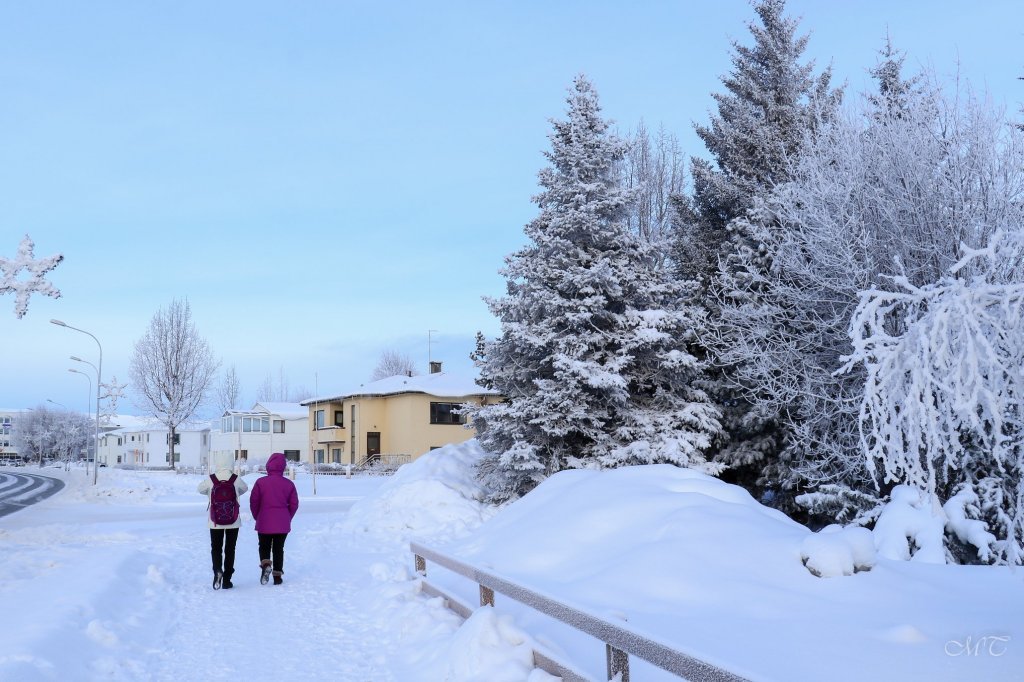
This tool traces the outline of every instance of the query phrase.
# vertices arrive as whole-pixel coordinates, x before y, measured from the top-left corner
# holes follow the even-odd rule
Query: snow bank
[[[357,502],[351,509],[342,526],[347,531],[364,534],[376,541],[406,543],[410,540],[439,541],[460,537],[477,527],[493,514],[493,509],[482,502],[485,493],[475,477],[475,465],[483,455],[483,451],[475,439],[463,443],[449,445],[430,452],[403,466],[374,493]]]
[[[890,560],[876,550],[869,530],[831,528],[818,534],[755,501],[745,490],[694,471],[663,464],[602,471],[561,471],[466,535],[438,549],[598,617],[621,622],[678,650],[755,680],[970,679],[1014,680],[1024,660],[1021,651],[955,661],[948,652],[974,636],[1024,637],[1019,614],[1024,607],[1024,578],[1002,567],[941,565]],[[543,644],[546,651],[597,680],[604,672],[604,656],[591,638],[498,594],[495,603],[497,613],[513,615],[515,626]],[[630,662],[636,680],[673,680],[673,676],[635,659]],[[429,566],[428,579],[451,590],[470,582]],[[894,506],[888,519],[901,531],[915,525],[895,522],[901,518]],[[804,561],[824,575],[849,576],[825,581],[811,574]],[[460,596],[465,600],[474,599],[475,585],[467,584]]]

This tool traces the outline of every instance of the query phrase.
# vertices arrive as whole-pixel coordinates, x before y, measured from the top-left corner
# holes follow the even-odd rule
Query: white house
[[[14,441],[13,431],[15,422],[20,415],[27,410],[15,408],[8,409],[0,408],[0,464],[5,460],[20,460],[20,455]]]
[[[227,410],[215,424],[211,434],[211,453],[228,452],[236,459],[261,463],[266,461],[273,452],[282,452],[290,462],[308,458],[310,450],[308,424],[309,414],[307,408],[297,403],[277,402],[258,402],[249,410]]]
[[[112,465],[118,464],[157,468],[170,467],[169,429],[156,420],[136,417],[125,420],[132,424],[103,432],[100,437],[99,461],[103,464]],[[207,468],[209,460],[211,438],[209,425],[203,423],[184,423],[175,432],[175,462],[177,466]]]

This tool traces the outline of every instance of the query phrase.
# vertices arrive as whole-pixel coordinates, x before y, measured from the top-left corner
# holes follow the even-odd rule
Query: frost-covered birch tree
[[[694,385],[702,367],[688,349],[701,318],[691,309],[678,306],[684,292],[666,276],[651,245],[627,229],[626,218],[632,195],[622,187],[617,165],[625,152],[624,142],[609,132],[609,123],[603,119],[596,91],[586,77],[578,76],[570,92],[566,119],[552,121],[551,150],[544,153],[550,164],[539,172],[538,216],[524,228],[529,244],[506,258],[507,296],[486,301],[502,325],[499,338],[479,343],[474,355],[484,383],[507,397],[505,403],[468,410],[484,447],[492,454],[482,462],[481,474],[496,501],[524,494],[546,476],[565,468],[606,467],[655,462],[703,466],[703,451],[718,428],[717,411]]]
[[[37,462],[41,467],[46,459],[55,459],[67,464],[76,459],[86,448],[93,436],[92,420],[80,413],[69,411],[54,411],[41,406],[20,413],[13,421],[12,439],[21,455]]]
[[[166,426],[169,432],[169,458],[171,467],[175,468],[174,450],[176,429],[184,422],[192,417],[204,401],[215,377],[219,363],[214,357],[206,341],[199,334],[192,319],[190,307],[187,301],[174,300],[166,309],[159,310],[154,316],[146,333],[136,342],[130,363],[131,384],[137,395],[139,406]]]
[[[965,257],[937,282],[917,287],[905,277],[894,277],[892,290],[870,289],[862,293],[849,327],[853,348],[843,369],[862,368],[866,378],[859,414],[861,444],[871,470],[885,484],[908,484],[930,496],[936,512],[955,496],[967,497],[989,529],[992,542],[976,548],[978,558],[1014,564],[1024,563],[1024,283],[1024,227],[1009,234],[998,232],[984,250],[974,250],[964,245]],[[958,276],[970,264],[981,271],[971,277]]]
[[[722,298],[720,336],[714,343],[719,360],[733,369],[732,384],[757,410],[776,415],[788,435],[782,453],[763,471],[765,482],[785,490],[838,486],[832,499],[839,507],[824,506],[825,497],[815,497],[816,511],[838,515],[854,511],[841,502],[842,490],[861,494],[860,506],[876,491],[861,448],[858,424],[864,377],[859,371],[833,376],[851,350],[847,329],[861,292],[871,289],[890,290],[898,276],[917,288],[939,281],[964,255],[961,244],[978,247],[996,230],[1012,230],[1024,223],[1024,137],[987,103],[964,94],[944,96],[936,84],[907,90],[903,108],[890,110],[868,101],[862,108],[837,116],[810,136],[793,164],[790,181],[779,186],[749,213],[743,228],[756,239],[757,251],[743,255],[744,278],[724,269],[722,277],[733,293]],[[968,263],[961,275],[974,276]]]

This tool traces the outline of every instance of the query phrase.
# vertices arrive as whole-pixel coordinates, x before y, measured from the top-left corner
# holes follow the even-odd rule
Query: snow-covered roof
[[[112,416],[108,419],[101,414],[100,422],[102,427],[120,429],[137,430],[146,429],[154,423],[158,423],[155,418],[151,416],[125,415],[118,414]]]
[[[251,409],[247,410],[228,409],[220,416],[224,417],[231,416],[265,416],[270,415],[283,417],[285,420],[308,418],[308,411],[301,403],[281,402],[268,402],[256,402]]]
[[[295,419],[308,418],[308,411],[301,403],[283,402],[268,402],[257,402],[252,408],[254,412],[259,412],[264,411],[271,414],[280,416],[286,419]]]
[[[398,375],[363,384],[344,393],[322,396],[305,400],[300,405],[307,406],[316,402],[338,401],[360,397],[372,397],[413,393],[420,393],[438,397],[451,398],[486,395],[499,395],[496,391],[480,387],[471,376],[442,372],[413,376]]]

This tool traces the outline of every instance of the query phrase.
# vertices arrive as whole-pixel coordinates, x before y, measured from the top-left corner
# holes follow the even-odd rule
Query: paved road
[[[7,471],[0,471],[0,517],[4,516],[47,498],[61,490],[64,486],[64,482],[58,479],[35,474],[16,473]]]

